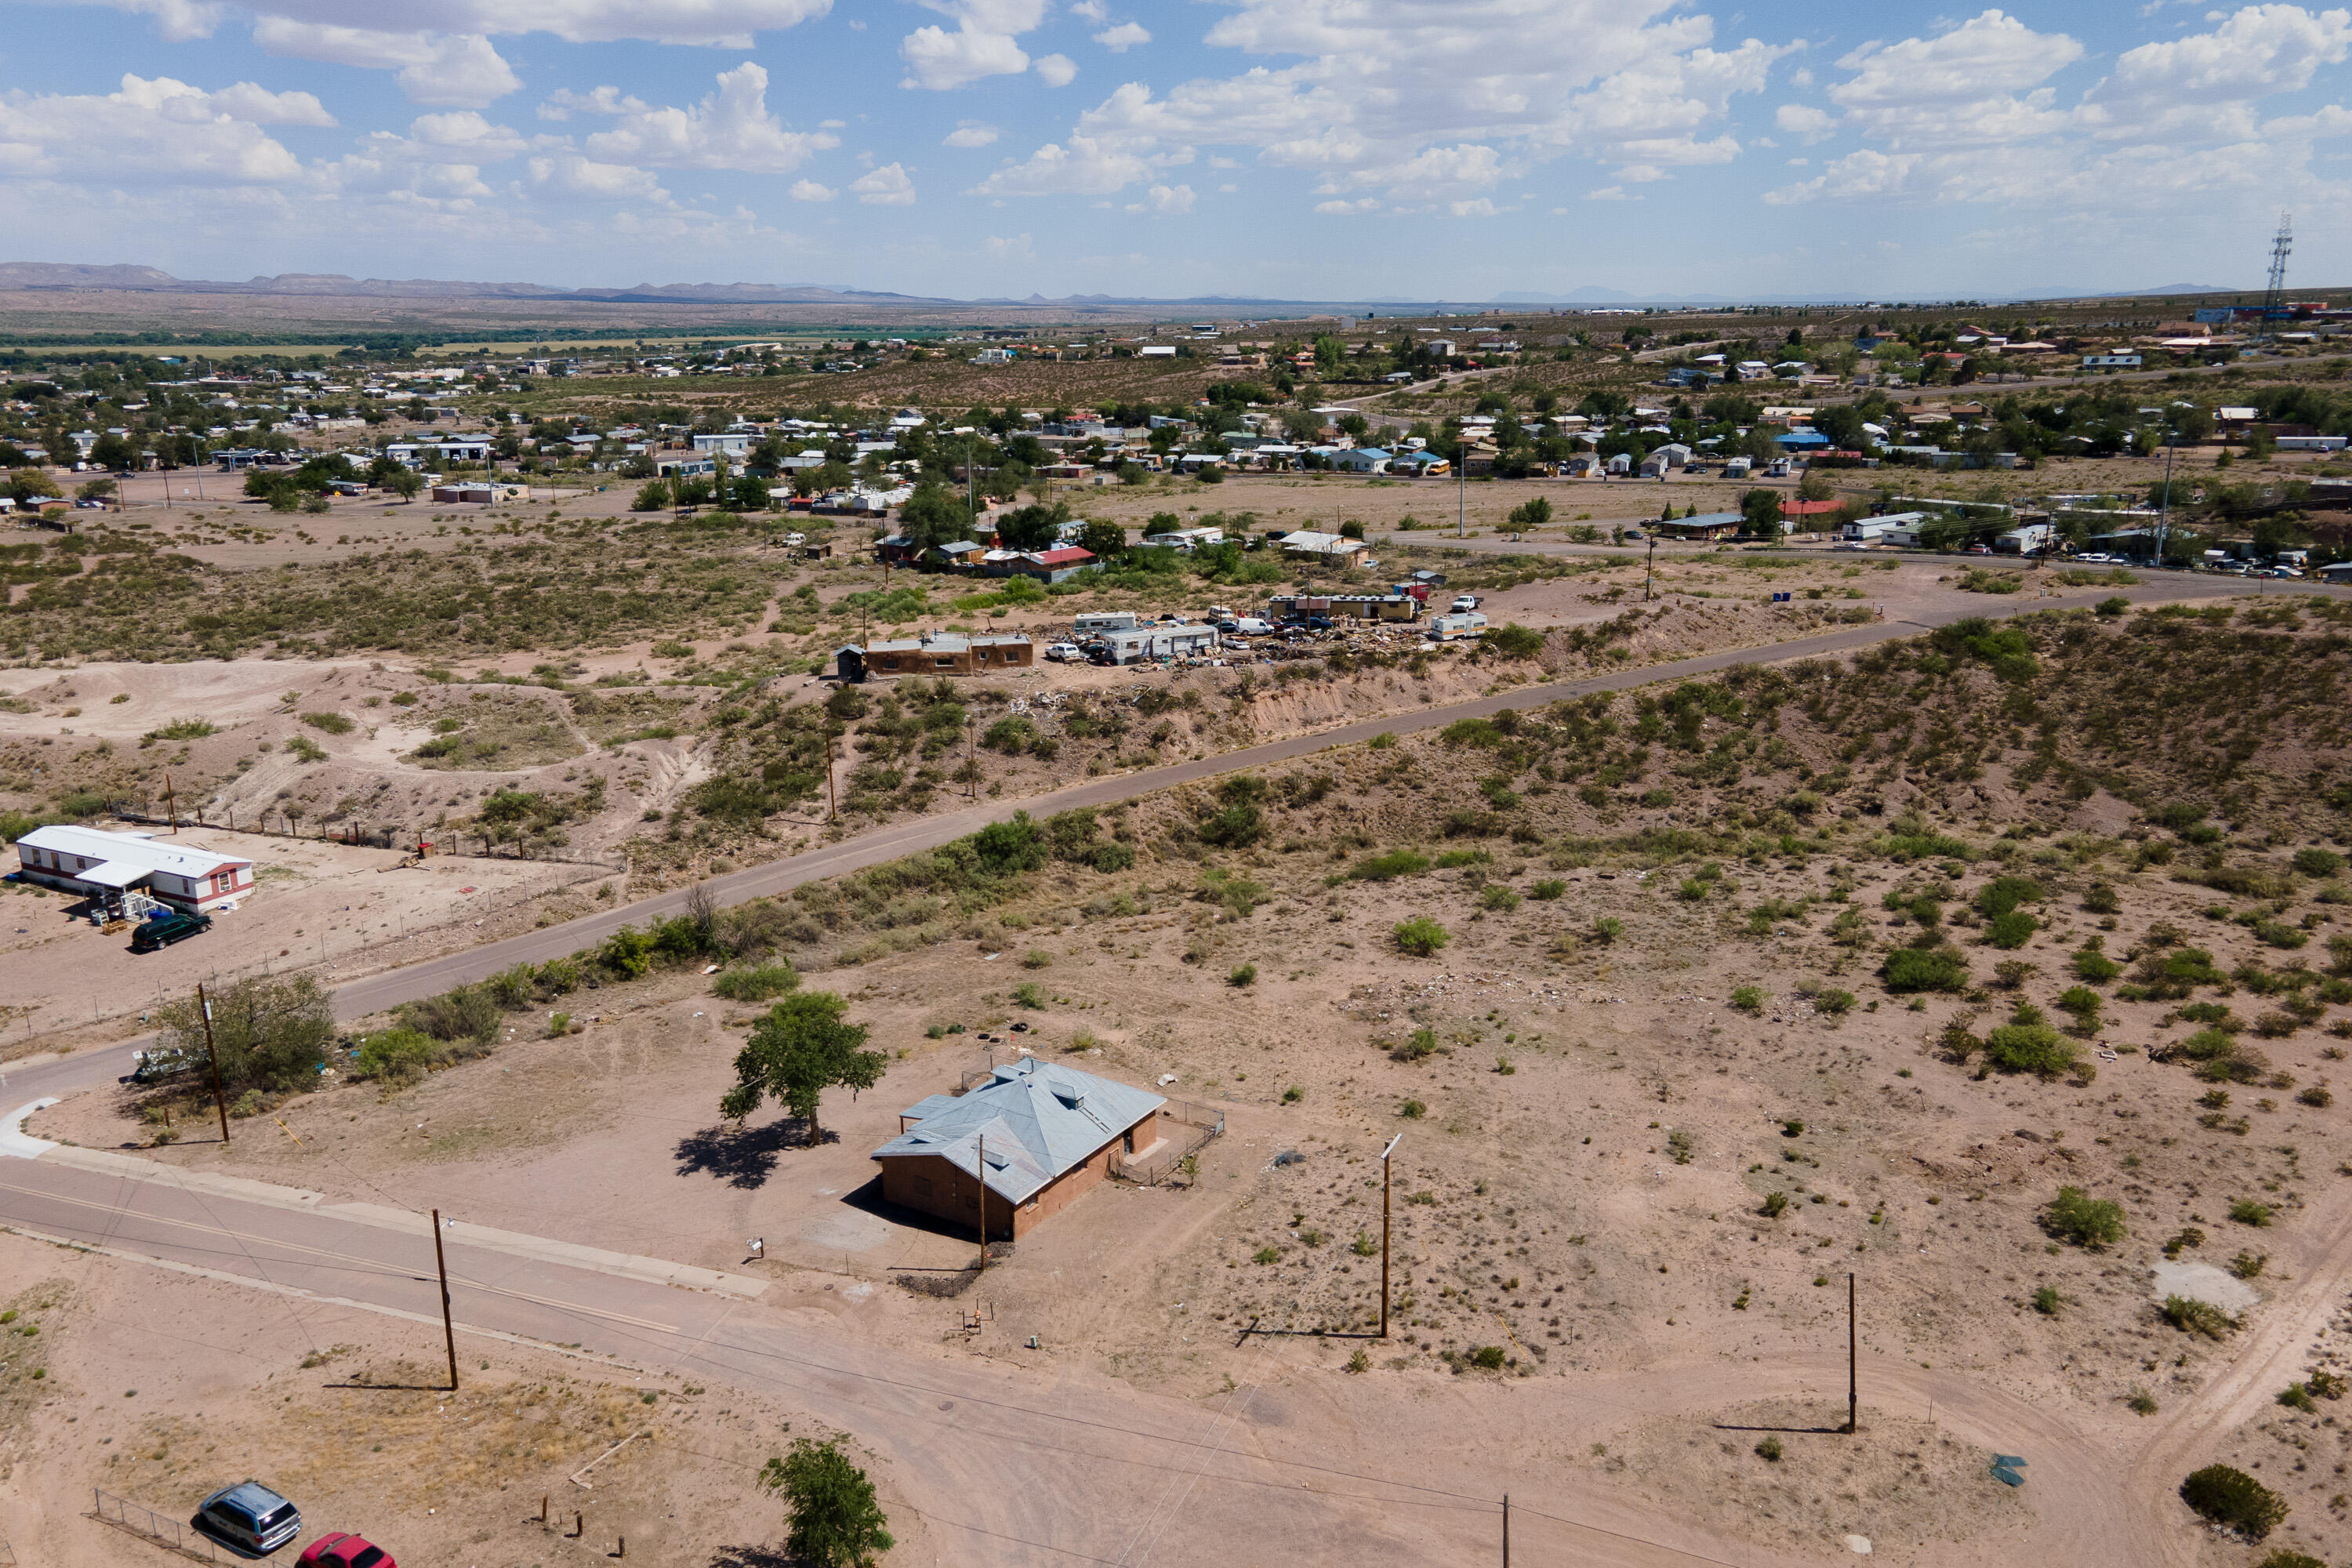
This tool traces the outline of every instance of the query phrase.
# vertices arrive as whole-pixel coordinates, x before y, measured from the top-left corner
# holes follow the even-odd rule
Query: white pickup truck
[[[1458,614],[1465,614],[1479,609],[1483,602],[1482,597],[1475,595],[1465,594],[1454,596],[1451,605],[1451,612]]]

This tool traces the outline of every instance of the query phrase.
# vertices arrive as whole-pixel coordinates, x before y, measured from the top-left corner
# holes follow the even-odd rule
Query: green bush
[[[1784,1213],[1789,1205],[1789,1200],[1785,1193],[1774,1192],[1765,1196],[1759,1211],[1767,1218],[1778,1218]]]
[[[2317,1558],[2284,1548],[2273,1549],[2254,1568],[2327,1568],[2327,1564]]]
[[[1473,1347],[1467,1358],[1471,1364],[1484,1370],[1500,1370],[1506,1363],[1507,1358],[1504,1347],[1493,1345]]]
[[[2259,1542],[2287,1517],[2289,1508],[2285,1500],[2244,1472],[2226,1465],[2215,1464],[2194,1472],[2180,1484],[2179,1494],[2186,1505],[2212,1522],[2233,1529],[2251,1541]]]
[[[1255,965],[1245,963],[1234,968],[1228,975],[1228,984],[1236,988],[1245,988],[1253,984],[1257,977],[1257,971]]]
[[[712,990],[715,994],[730,1000],[749,1003],[761,1002],[794,990],[800,983],[800,976],[790,963],[770,963],[726,970],[713,979]]]
[[[414,1082],[424,1077],[438,1055],[438,1045],[430,1036],[411,1028],[393,1028],[364,1037],[352,1070],[357,1078],[379,1080],[397,1086]]]
[[[1818,1010],[1833,1017],[1843,1016],[1853,1009],[1857,1000],[1853,994],[1841,989],[1831,988],[1822,991],[1814,995],[1813,1002]]]
[[[2071,960],[2072,970],[2077,979],[2095,984],[2112,982],[2121,972],[2121,966],[2103,952],[2086,948],[2073,954]]]
[[[1979,888],[1971,903],[1980,916],[1990,919],[2014,910],[2022,903],[2042,901],[2044,893],[2039,884],[2029,879],[2000,875]]]
[[[2315,847],[2306,847],[2296,852],[2292,862],[2297,873],[2315,878],[2331,878],[2340,873],[2345,868],[2345,858],[2331,851]]]
[[[2158,1310],[2166,1321],[2182,1331],[2218,1341],[2238,1327],[2237,1321],[2219,1307],[2195,1299],[2170,1295]]]
[[[1352,879],[1379,881],[1390,880],[1397,877],[1420,874],[1429,869],[1431,863],[1428,858],[1410,849],[1399,848],[1358,862],[1347,874]]]
[[[1602,917],[1595,920],[1591,928],[1591,935],[1595,941],[1603,944],[1612,943],[1623,933],[1622,922],[1613,918]]]
[[[1531,900],[1540,901],[1555,900],[1564,895],[1567,885],[1564,880],[1554,879],[1538,879],[1532,884],[1527,896]]]
[[[2269,1206],[2251,1199],[2238,1199],[2231,1203],[2229,1212],[2231,1219],[2235,1222],[2255,1227],[2266,1227],[2271,1225],[2273,1212]]]
[[[1503,658],[1514,659],[1533,658],[1541,653],[1546,639],[1543,633],[1515,623],[1507,623],[1499,628],[1488,628],[1481,637],[1482,647]]]
[[[1427,1110],[1425,1103],[1418,1100],[1410,1098],[1402,1101],[1399,1109],[1399,1115],[1404,1119],[1418,1120],[1425,1116]]]
[[[2038,922],[2033,916],[2021,910],[2012,910],[1994,916],[1987,921],[1986,929],[1989,944],[2003,950],[2014,950],[2024,946],[2039,928]]]
[[[1437,1037],[1433,1029],[1424,1026],[1414,1029],[1405,1041],[1394,1047],[1391,1053],[1393,1058],[1408,1062],[1418,1061],[1437,1052],[1439,1047]]]
[[[2078,1046],[2043,1023],[2014,1023],[1991,1029],[1985,1040],[1986,1059],[1995,1070],[2006,1072],[2031,1072],[2047,1079],[2088,1068],[2080,1060]]]
[[[1930,991],[1952,993],[1966,989],[1970,980],[1966,963],[1957,951],[1948,948],[1925,949],[1905,948],[1888,955],[1883,972],[1888,991],[1899,994]]]
[[[1507,912],[1517,909],[1521,902],[1521,898],[1516,891],[1500,883],[1490,883],[1481,890],[1480,902],[1483,909],[1492,912]]]
[[[503,1025],[501,1012],[495,999],[482,988],[462,985],[448,992],[395,1007],[394,1015],[403,1027],[415,1030],[442,1042],[469,1041],[484,1045],[495,1042]]]
[[[1738,1010],[1752,1016],[1760,1014],[1767,995],[1759,987],[1751,985],[1735,987],[1730,995],[1730,1005]]]
[[[2055,1287],[2045,1286],[2036,1289],[2032,1299],[2032,1302],[2036,1311],[2048,1316],[2056,1316],[2063,1300]]]
[[[1433,955],[1450,942],[1450,934],[1439,924],[1425,915],[1395,923],[1392,932],[1395,942],[1402,951],[1412,956],[1426,958]]]
[[[2042,1227],[2054,1238],[2095,1251],[2120,1241],[2126,1234],[2122,1207],[2109,1200],[2092,1199],[2079,1187],[2063,1185],[2042,1215]]]
[[[344,714],[333,711],[310,711],[299,715],[303,723],[329,733],[340,735],[351,733],[355,727],[353,721]]]
[[[1022,1007],[1034,1010],[1043,1010],[1046,1005],[1046,996],[1042,987],[1034,982],[1024,982],[1013,987],[1011,994],[1013,1001]]]

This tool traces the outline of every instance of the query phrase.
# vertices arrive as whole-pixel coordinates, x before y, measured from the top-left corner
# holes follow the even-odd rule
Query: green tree
[[[771,1095],[793,1114],[806,1121],[810,1143],[820,1141],[818,1112],[823,1090],[843,1085],[856,1092],[877,1083],[888,1061],[883,1053],[864,1049],[867,1028],[843,1022],[846,1000],[832,993],[810,992],[782,999],[756,1026],[735,1062],[740,1083],[721,1099],[721,1114],[740,1121]]]
[[[1091,521],[1086,523],[1077,539],[1078,545],[1107,562],[1124,552],[1129,548],[1126,530],[1118,523],[1102,521]]]
[[[224,1090],[232,1097],[250,1089],[284,1090],[314,1087],[336,1033],[331,1000],[312,976],[299,975],[287,979],[250,978],[234,981],[207,992],[212,1009],[212,1033]],[[194,994],[165,1004],[159,1011],[158,1046],[166,1052],[183,1052],[201,1062],[205,1058],[205,1021]]]
[[[401,466],[384,480],[384,486],[401,498],[404,502],[412,502],[423,488],[423,478],[415,470]]]
[[[656,512],[670,505],[671,488],[667,480],[656,478],[640,487],[632,504],[631,510],[644,512]]]
[[[935,481],[919,486],[914,494],[901,506],[900,532],[908,539],[916,554],[971,537],[971,516],[961,498]]]
[[[733,510],[745,513],[765,511],[772,505],[768,494],[769,481],[764,479],[745,474],[739,474],[728,481],[726,490],[728,502]]]
[[[796,1561],[830,1568],[858,1568],[896,1545],[870,1480],[832,1441],[800,1438],[786,1456],[768,1459],[759,1481],[766,1491],[782,1496],[790,1511],[786,1552]]]
[[[1776,540],[1782,531],[1781,496],[1776,490],[1757,487],[1743,493],[1740,502],[1744,531]]]
[[[1056,542],[1059,525],[1071,518],[1067,504],[1057,503],[1051,507],[1034,504],[1019,508],[1005,514],[998,525],[1003,549],[1018,551],[1037,551],[1053,547]]]
[[[1509,512],[1507,521],[1517,530],[1541,527],[1552,521],[1552,506],[1548,499],[1539,497],[1523,503]]]

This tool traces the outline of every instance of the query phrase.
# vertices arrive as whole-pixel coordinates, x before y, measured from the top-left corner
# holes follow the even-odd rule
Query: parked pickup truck
[[[1482,600],[1479,595],[1465,594],[1454,597],[1451,605],[1451,611],[1459,615],[1475,611],[1480,608]]]
[[[149,952],[209,930],[212,924],[211,916],[175,912],[142,921],[132,936],[131,952],[139,953]]]

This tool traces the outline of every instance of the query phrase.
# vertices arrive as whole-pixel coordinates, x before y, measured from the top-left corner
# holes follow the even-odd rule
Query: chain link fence
[[[90,1517],[194,1561],[210,1563],[233,1564],[245,1561],[185,1521],[168,1518],[128,1500],[93,1488],[94,1505]],[[13,1556],[0,1554],[0,1568],[14,1564]],[[5,1553],[5,1545],[0,1545],[0,1553]]]

